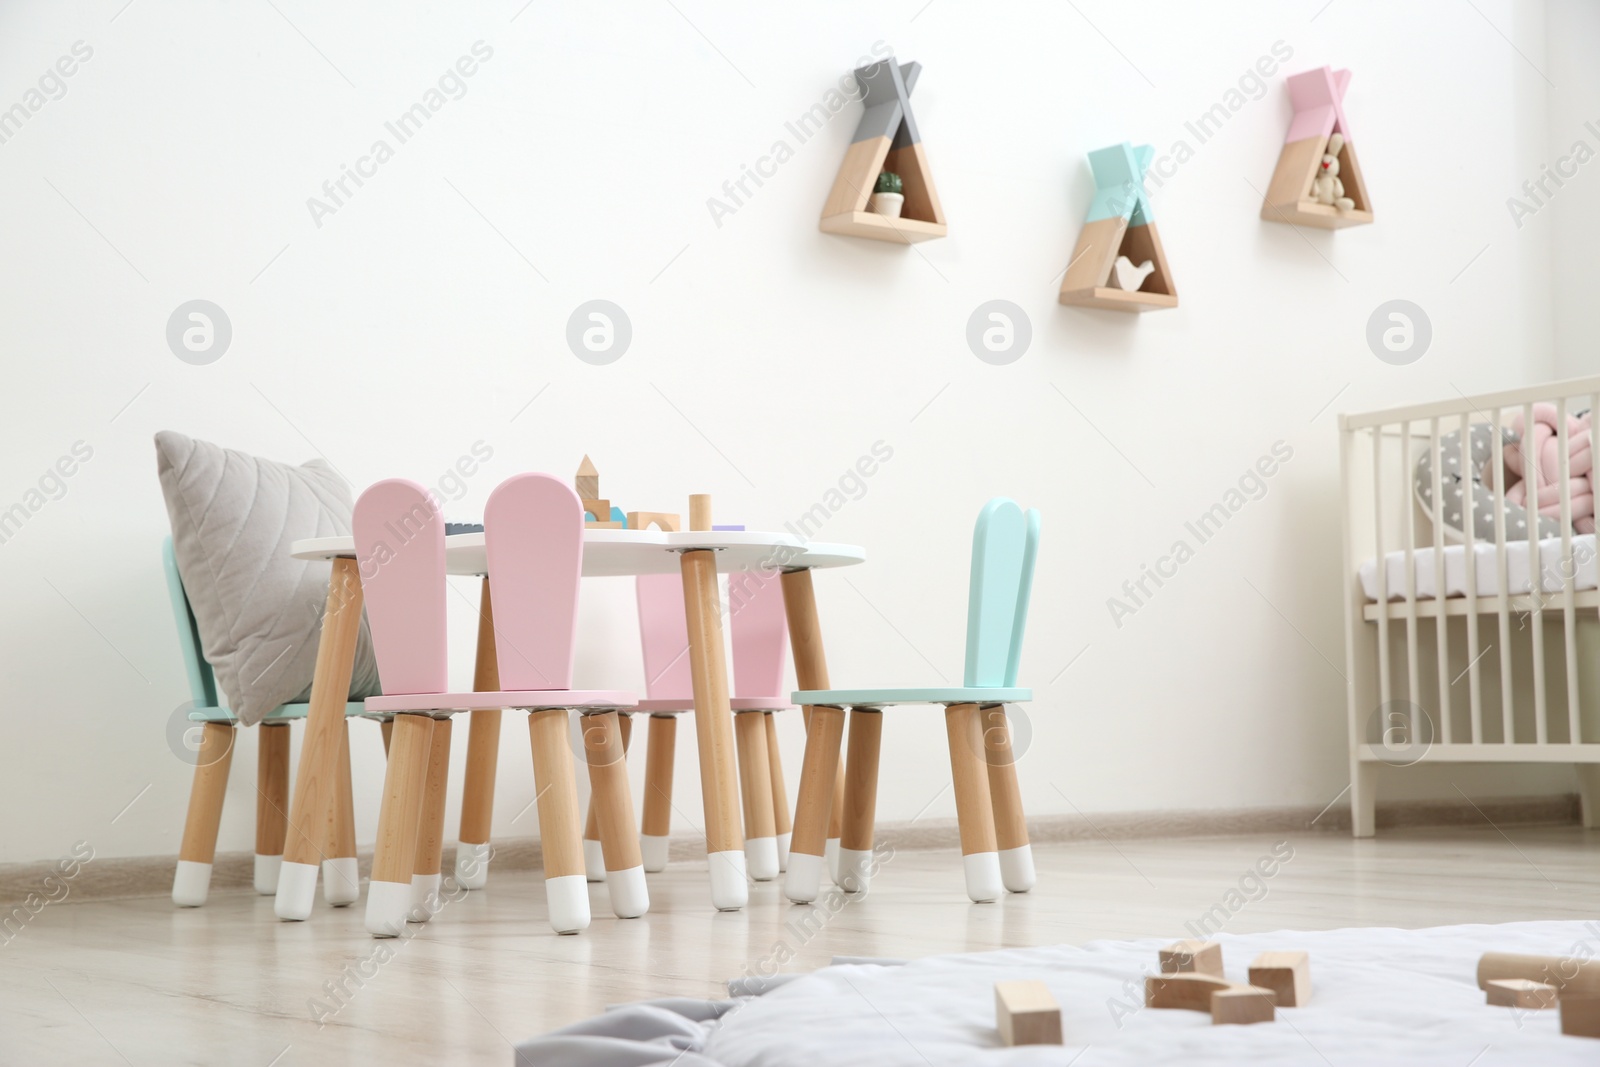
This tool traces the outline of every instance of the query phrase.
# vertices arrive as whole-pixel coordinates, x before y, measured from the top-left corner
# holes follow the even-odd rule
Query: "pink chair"
[[[784,674],[788,645],[783,595],[777,574],[768,572],[735,572],[729,576],[729,612],[734,664],[734,696],[730,702],[735,715],[745,835],[746,868],[756,881],[772,880],[786,867],[790,834],[790,817],[772,713],[792,706],[784,689]],[[682,576],[676,574],[639,575],[636,588],[647,698],[639,702],[637,711],[650,713],[641,842],[645,871],[658,872],[667,865],[677,715],[694,707]]]
[[[375,937],[397,936],[408,919],[423,922],[433,911],[438,874],[416,880],[415,869],[439,870],[437,854],[418,861],[418,840],[425,793],[443,795],[448,759],[450,713],[482,707],[526,708],[529,719],[550,922],[558,933],[575,933],[590,924],[572,759],[567,740],[568,708],[586,714],[585,742],[592,788],[605,824],[626,829],[606,836],[612,906],[618,917],[635,917],[648,911],[648,894],[638,850],[616,711],[635,702],[630,692],[570,690],[583,545],[583,508],[572,488],[548,474],[520,474],[506,480],[490,495],[485,512],[487,561],[495,595],[493,624],[501,692],[447,692],[445,531],[442,517],[425,488],[402,478],[378,482],[360,496],[354,514],[356,553],[384,694],[366,701],[367,713],[395,716],[366,912],[366,927]],[[426,847],[438,848],[438,833],[425,833]]]

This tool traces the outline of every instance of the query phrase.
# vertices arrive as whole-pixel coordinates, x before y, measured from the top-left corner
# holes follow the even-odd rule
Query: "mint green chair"
[[[205,660],[197,626],[177,565],[171,537],[163,541],[164,568],[190,693],[189,722],[201,724],[195,772],[173,889],[174,904],[195,908],[206,903],[238,717],[221,702],[212,666]],[[275,708],[259,726],[256,838],[253,885],[258,894],[276,894],[287,828],[290,753],[289,722],[306,717],[310,705],[296,702]],[[329,904],[344,906],[359,898],[348,746],[339,785],[341,825],[323,865],[324,896]],[[363,702],[347,703],[346,716],[362,714]]]
[[[800,904],[816,899],[824,866],[823,847],[843,728],[843,711],[849,709],[849,745],[838,882],[847,892],[865,892],[871,875],[882,708],[900,705],[944,705],[968,896],[974,901],[993,901],[1005,890],[1027,892],[1035,878],[1004,705],[1031,700],[1031,690],[1015,686],[1041,526],[1037,510],[1024,511],[1010,499],[995,498],[980,511],[974,536],[969,592],[964,684],[959,687],[813,690],[795,692],[791,698],[808,709],[810,725],[785,886],[788,898]]]

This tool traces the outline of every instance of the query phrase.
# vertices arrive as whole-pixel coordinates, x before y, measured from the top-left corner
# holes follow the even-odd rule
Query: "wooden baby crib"
[[[1575,764],[1585,826],[1600,825],[1600,607],[1594,534],[1574,532],[1575,516],[1590,510],[1582,479],[1588,477],[1587,424],[1569,428],[1569,420],[1600,409],[1600,376],[1341,417],[1347,692],[1350,748],[1352,829],[1356,837],[1373,836],[1378,768],[1432,761]],[[1506,510],[1507,454],[1524,469],[1526,497],[1558,513],[1543,517]],[[1541,432],[1536,463],[1523,462],[1517,428],[1548,424],[1553,405],[1555,429]]]

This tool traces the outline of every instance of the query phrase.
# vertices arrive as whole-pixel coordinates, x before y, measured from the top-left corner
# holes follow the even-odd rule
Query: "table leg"
[[[308,919],[314,902],[318,866],[323,857],[320,847],[327,838],[327,828],[337,813],[338,764],[352,669],[362,613],[362,593],[356,559],[339,557],[332,562],[329,590],[319,644],[307,722],[289,816],[284,855],[275,902],[276,915],[287,921]]]
[[[733,728],[714,551],[697,550],[681,553],[681,559],[697,732],[713,905],[719,910],[739,910],[748,900],[742,829],[739,820],[739,798],[734,761]]]
[[[781,579],[797,683],[801,690],[819,690],[831,688],[810,569],[784,572]],[[844,812],[845,760],[839,760],[827,809],[828,815],[827,837],[824,853],[831,879],[839,885],[839,850]],[[809,734],[813,708],[803,708],[802,713]]]
[[[461,816],[456,857],[456,877],[459,884],[466,889],[481,889],[486,885],[487,869],[491,853],[490,837],[502,717],[502,709],[475,709],[470,714]],[[499,691],[499,680],[489,580],[485,577],[482,584],[474,689],[481,692]]]

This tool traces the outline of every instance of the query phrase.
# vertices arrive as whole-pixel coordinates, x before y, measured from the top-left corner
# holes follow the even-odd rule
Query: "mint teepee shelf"
[[[824,232],[909,244],[946,236],[945,219],[908,99],[922,67],[916,62],[900,65],[891,58],[855,70],[865,110],[824,207],[819,228]],[[879,174],[888,169],[902,178],[904,200],[901,217],[895,218],[869,211],[867,206]]]
[[[1144,187],[1144,176],[1155,154],[1149,145],[1136,146],[1127,142],[1088,153],[1097,191],[1060,288],[1059,303],[1130,312],[1142,312],[1177,307],[1178,297]],[[1116,286],[1114,273],[1117,257],[1125,255],[1137,265],[1149,261],[1154,268],[1138,289],[1128,290]]]

